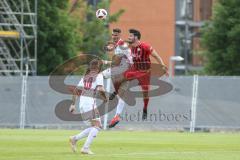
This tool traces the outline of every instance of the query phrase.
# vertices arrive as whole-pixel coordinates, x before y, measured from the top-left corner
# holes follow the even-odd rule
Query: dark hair
[[[114,32],[121,33],[121,29],[117,28],[115,28],[111,31]]]
[[[129,33],[133,34],[135,36],[140,40],[141,39],[141,35],[140,31],[139,31],[135,29],[129,29]]]
[[[88,75],[90,72],[92,68],[97,68],[98,69],[98,73],[100,73],[102,65],[99,63],[99,59],[94,59],[91,61],[90,62],[87,69],[85,73],[85,75]]]

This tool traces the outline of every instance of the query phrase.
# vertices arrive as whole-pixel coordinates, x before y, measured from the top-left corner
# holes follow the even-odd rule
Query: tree
[[[44,75],[48,74],[52,71],[59,65],[66,61],[75,56],[80,52],[84,53],[88,53],[100,56],[100,57],[104,56],[102,49],[104,45],[109,38],[109,33],[108,24],[117,20],[119,16],[123,13],[123,9],[109,17],[108,21],[103,21],[96,19],[95,14],[96,8],[90,5],[87,5],[84,0],[75,0],[74,6],[69,6],[69,1],[49,0],[40,0],[38,4],[38,75]],[[108,8],[109,3],[107,1],[103,1],[98,4],[97,8]]]
[[[109,8],[109,2],[107,1],[102,1],[97,4],[97,6],[87,5],[85,5],[83,1],[79,0],[75,0],[75,2],[79,3],[77,7],[75,3],[75,12],[79,13],[82,15],[84,15],[81,22],[79,20],[80,26],[79,30],[82,36],[83,37],[82,42],[79,46],[79,50],[84,53],[92,54],[97,55],[101,57],[104,57],[103,47],[109,39],[109,30],[108,25],[113,22],[116,22],[121,15],[124,11],[125,10],[119,10],[119,11],[115,13],[110,13],[112,14],[108,16],[106,20],[100,20],[96,18],[96,13],[97,8],[105,8],[105,9]]]
[[[205,68],[208,74],[215,75],[240,75],[240,61],[239,63],[240,55],[240,0],[218,0],[215,5],[212,20],[202,29],[203,35],[202,42],[203,46],[206,50],[206,54],[207,62]]]
[[[38,75],[44,75],[48,74],[55,69],[55,67],[59,65],[70,58],[76,55],[77,49],[77,44],[79,44],[81,40],[79,34],[76,34],[79,25],[73,18],[68,15],[68,1],[50,0],[42,0],[38,2]]]

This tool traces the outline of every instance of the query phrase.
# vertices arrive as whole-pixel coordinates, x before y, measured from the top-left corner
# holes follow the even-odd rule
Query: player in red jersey
[[[129,31],[129,35],[128,40],[131,47],[131,55],[133,60],[133,64],[131,68],[124,73],[124,77],[122,81],[122,82],[137,79],[142,89],[143,93],[143,99],[144,103],[142,119],[145,120],[147,119],[147,111],[149,99],[148,93],[149,91],[150,82],[151,70],[151,62],[150,58],[151,56],[160,64],[161,64],[162,69],[166,72],[168,70],[158,53],[148,44],[140,41],[141,37],[141,33],[138,30],[134,29],[130,29]],[[113,99],[114,95],[116,95],[118,91],[116,91],[116,92],[112,94],[111,99]]]

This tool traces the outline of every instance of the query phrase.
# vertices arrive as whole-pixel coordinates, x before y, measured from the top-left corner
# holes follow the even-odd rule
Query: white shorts
[[[95,114],[93,113],[95,113],[93,109],[96,108],[96,107],[93,108],[93,104],[89,103],[88,105],[88,103],[84,103],[83,105],[83,103],[79,103],[79,109],[81,116],[84,121],[87,121],[95,118]]]
[[[85,104],[87,103],[83,104],[85,105],[79,106],[79,109],[81,114],[81,118],[82,118],[84,123],[88,126],[91,126],[92,122],[93,121],[97,121],[101,124],[99,125],[102,126],[101,122],[101,118],[95,113],[91,104]],[[97,106],[93,107],[96,108],[96,107]]]

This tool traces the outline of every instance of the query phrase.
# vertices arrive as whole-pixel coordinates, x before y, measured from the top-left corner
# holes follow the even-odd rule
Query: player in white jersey
[[[90,146],[93,140],[97,135],[101,128],[102,128],[101,121],[97,108],[96,103],[96,95],[98,91],[105,103],[107,100],[104,89],[103,79],[103,75],[100,73],[100,65],[98,60],[92,60],[86,73],[79,83],[78,87],[81,87],[81,92],[79,104],[79,109],[83,120],[88,121],[91,123],[91,127],[88,128],[84,130],[80,133],[76,135],[70,137],[70,144],[73,151],[74,152],[76,152],[76,145],[77,141],[83,138],[87,137],[87,139],[83,146],[81,150],[81,153],[86,154],[93,154],[90,149]],[[75,104],[76,100],[76,95],[73,95],[73,102],[69,109],[70,112],[74,113],[76,110]]]
[[[128,69],[129,69],[130,65],[133,64],[132,58],[131,56],[131,52],[130,48],[128,48],[127,44],[120,38],[121,36],[121,30],[117,28],[114,28],[112,32],[112,38],[113,42],[110,43],[105,47],[107,51],[113,51],[112,61],[104,61],[105,65],[106,64],[112,63],[112,67],[107,69],[103,71],[103,74],[104,78],[112,78],[122,74],[124,72]]]
[[[104,78],[112,78],[113,83],[116,91],[121,90],[125,90],[128,88],[128,84],[127,80],[123,86],[122,84],[120,89],[119,87],[119,83],[118,82],[125,71],[128,70],[133,63],[131,53],[131,51],[127,44],[121,38],[121,30],[117,28],[114,28],[112,32],[112,38],[113,42],[106,46],[106,50],[110,51],[114,50],[114,54],[112,58],[113,62],[113,63],[112,67],[107,69],[103,71]],[[125,103],[121,97],[125,96],[123,95],[118,95],[118,99],[119,99],[115,116],[114,117],[111,121],[109,125],[109,129],[115,126],[120,120],[120,114],[121,114],[124,107]],[[114,92],[114,95],[117,95],[118,93]],[[110,97],[108,98],[111,100],[114,98]],[[119,92],[119,93],[124,94],[124,92]]]

